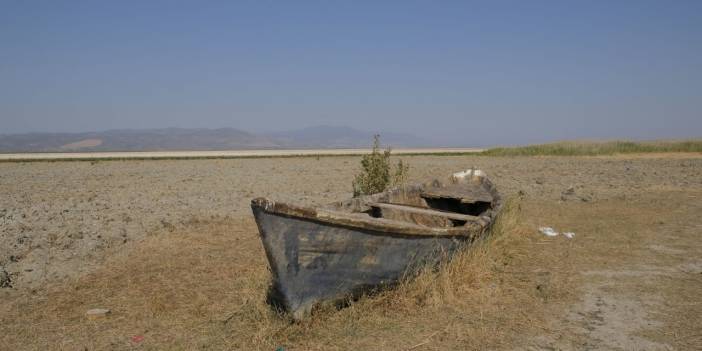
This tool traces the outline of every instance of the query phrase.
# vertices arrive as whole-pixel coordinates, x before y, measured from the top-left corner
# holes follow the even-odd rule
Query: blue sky
[[[230,127],[256,132],[285,130],[324,124],[408,133],[448,144],[472,146],[577,139],[702,137],[702,1],[484,1],[303,2],[283,1],[218,2],[200,1],[2,1],[0,20],[0,134],[31,132],[67,132],[127,128],[189,127],[213,128]]]

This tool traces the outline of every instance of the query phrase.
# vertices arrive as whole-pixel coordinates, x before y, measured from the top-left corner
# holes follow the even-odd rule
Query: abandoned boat
[[[428,183],[403,186],[381,193],[359,197],[315,208],[277,202],[264,198],[255,198],[251,204],[273,277],[269,300],[289,311],[295,319],[303,319],[319,301],[338,301],[380,287],[387,286],[428,264],[435,264],[451,255],[457,248],[478,238],[489,228],[501,206],[501,199],[496,189],[483,172],[476,170],[455,173],[446,183],[437,180]]]

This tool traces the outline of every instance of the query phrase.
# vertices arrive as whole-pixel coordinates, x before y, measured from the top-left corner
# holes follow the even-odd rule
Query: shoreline
[[[0,153],[0,162],[49,161],[83,161],[106,160],[183,159],[211,159],[234,158],[258,158],[281,157],[304,157],[327,156],[355,156],[370,153],[372,149],[352,148],[344,149],[308,149],[242,150],[200,151],[139,151],[117,152],[60,152],[54,153],[50,152],[42,153]],[[477,154],[485,150],[478,148],[401,148],[392,150],[394,155],[448,155]]]

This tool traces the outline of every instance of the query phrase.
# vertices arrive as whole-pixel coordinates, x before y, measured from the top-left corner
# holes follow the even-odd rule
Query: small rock
[[[586,195],[576,194],[575,187],[571,186],[561,192],[561,196],[560,197],[561,201],[578,200],[578,199],[584,202],[588,202],[592,198]]]
[[[112,312],[108,309],[98,308],[95,309],[87,310],[86,315],[88,319],[93,320],[103,318]]]
[[[175,226],[169,222],[163,219],[161,219],[161,223],[164,228],[171,232],[173,232],[175,228]]]
[[[10,276],[4,269],[5,268],[0,267],[0,288],[11,288],[12,284]]]

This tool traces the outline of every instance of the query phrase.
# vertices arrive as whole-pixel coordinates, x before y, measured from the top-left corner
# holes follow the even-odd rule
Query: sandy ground
[[[68,152],[38,153],[0,153],[0,161],[15,160],[34,160],[97,159],[160,159],[183,158],[212,158],[267,157],[325,155],[357,155],[370,153],[371,149],[350,149],[299,149],[271,150],[234,150],[212,151],[155,151],[133,152]],[[401,148],[392,150],[394,154],[456,154],[480,152],[484,149],[474,148]]]
[[[474,166],[486,171],[505,195],[522,198],[523,219],[520,244],[499,260],[519,262],[512,270],[502,268],[489,286],[505,287],[500,300],[484,303],[494,308],[494,318],[466,314],[465,310],[421,307],[417,313],[385,314],[374,320],[349,318],[353,308],[323,316],[325,326],[312,325],[299,332],[286,329],[284,338],[267,335],[264,329],[250,335],[237,328],[214,334],[205,321],[219,318],[231,320],[227,313],[247,307],[246,291],[265,288],[265,261],[248,207],[250,199],[257,196],[315,204],[349,197],[353,172],[357,171],[359,157],[72,162],[0,163],[0,280],[5,274],[5,287],[0,288],[0,344],[15,349],[67,348],[108,349],[153,348],[178,345],[183,349],[246,349],[244,339],[266,338],[256,345],[283,345],[290,349],[405,349],[421,344],[414,349],[479,348],[508,349],[702,349],[702,219],[702,155],[658,155],[654,156],[494,158],[475,156],[405,156],[412,180],[427,180]],[[168,311],[186,307],[159,300],[181,292],[197,304],[188,320],[200,320],[184,339],[173,333],[184,325],[168,326]],[[98,304],[118,310],[104,326],[84,321],[83,311]],[[542,237],[535,228],[545,225],[577,233],[574,239]],[[129,341],[130,334],[147,334],[153,344]],[[486,337],[476,341],[467,330],[484,328]],[[519,302],[520,293],[537,301],[532,307]],[[500,339],[489,336],[491,326],[499,330]],[[148,284],[163,279],[168,288]],[[180,256],[180,261],[164,261],[164,257]],[[152,291],[160,293],[138,303]],[[369,329],[376,322],[386,327]],[[344,326],[332,333],[332,325]],[[143,310],[156,311],[143,317]]]

